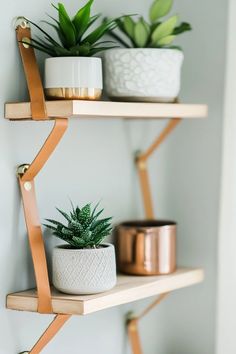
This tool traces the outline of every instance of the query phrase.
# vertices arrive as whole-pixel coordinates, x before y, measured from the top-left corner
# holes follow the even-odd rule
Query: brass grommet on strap
[[[24,28],[22,29],[30,28],[30,25],[26,18],[23,16],[18,16],[20,17],[16,17],[13,21],[13,25],[14,29],[17,29],[19,27]]]
[[[29,164],[21,164],[23,165],[19,165],[17,168],[17,177],[22,177],[26,172],[30,166]]]

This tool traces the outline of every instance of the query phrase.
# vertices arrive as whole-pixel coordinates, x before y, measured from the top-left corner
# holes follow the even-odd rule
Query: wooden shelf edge
[[[74,296],[60,293],[54,289],[52,291],[52,301],[54,314],[55,313],[78,315],[84,315],[89,314],[116,306],[136,301],[164,293],[169,292],[194,285],[203,281],[204,277],[204,271],[201,269],[197,269],[181,268],[171,275],[154,277],[143,277],[120,275],[118,277],[118,283],[116,287],[110,291],[101,294],[81,296]],[[7,295],[7,308],[9,309],[23,311],[37,312],[37,297],[35,289],[22,292],[15,293]]]
[[[97,101],[63,100],[65,101],[47,101],[46,104],[49,120],[62,117],[69,118],[77,117],[84,118],[102,118],[147,119],[179,118],[205,118],[208,113],[208,107],[204,104],[182,104],[148,103]],[[19,103],[5,103],[5,118],[11,120],[32,120],[31,109],[30,102],[23,102]]]

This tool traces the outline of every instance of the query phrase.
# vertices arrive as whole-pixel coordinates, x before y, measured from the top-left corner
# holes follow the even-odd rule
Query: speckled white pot
[[[114,246],[110,244],[103,244],[101,248],[93,249],[71,249],[64,245],[56,247],[53,251],[53,284],[55,288],[62,292],[70,294],[93,294],[108,291],[116,285],[116,267]]]
[[[133,49],[113,49],[109,50],[104,53],[105,87],[106,92],[109,97],[117,100],[138,101],[161,102],[173,102],[179,94],[181,77],[181,69],[184,56],[180,50],[170,49],[143,48]]]

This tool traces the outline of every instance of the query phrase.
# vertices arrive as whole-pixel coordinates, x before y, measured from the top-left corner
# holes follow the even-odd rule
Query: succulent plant
[[[58,3],[58,6],[52,5],[56,10],[58,14],[58,19],[48,15],[53,22],[41,21],[54,29],[57,35],[56,39],[53,37],[45,30],[35,23],[27,19],[26,20],[41,32],[42,37],[35,36],[31,41],[30,46],[53,57],[70,56],[92,56],[99,52],[111,48],[111,41],[99,41],[109,30],[113,30],[117,25],[116,21],[112,19],[101,24],[99,26],[88,33],[90,28],[100,16],[99,14],[91,16],[91,7],[94,0],[89,0],[85,6],[78,10],[76,14],[71,19],[66,10],[65,7],[62,3]]]
[[[50,219],[45,220],[50,224],[45,224],[43,225],[52,230],[53,230],[53,235],[66,242],[72,247],[77,249],[92,248],[97,248],[102,241],[111,233],[112,229],[110,222],[112,218],[110,217],[102,219],[98,219],[103,210],[97,211],[98,203],[91,211],[91,204],[86,205],[80,209],[78,206],[74,207],[72,203],[72,211],[67,213],[57,208],[58,212],[66,219],[66,225],[58,221]]]
[[[173,0],[154,0],[150,8],[149,15],[150,22],[146,22],[144,18],[139,16],[137,21],[133,20],[133,16],[126,16],[122,18],[118,18],[116,21],[118,28],[123,35],[117,34],[114,28],[109,29],[109,34],[125,47],[128,48],[134,47],[135,48],[173,48],[172,44],[177,35],[184,33],[182,32],[190,31],[191,27],[189,23],[184,22],[178,25],[179,17],[175,15],[163,21],[160,20],[167,15],[172,10]],[[110,23],[105,19],[104,23]],[[128,41],[124,39],[122,37],[127,37]]]

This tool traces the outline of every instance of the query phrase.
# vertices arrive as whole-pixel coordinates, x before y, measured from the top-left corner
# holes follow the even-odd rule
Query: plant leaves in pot
[[[136,21],[133,16],[125,16],[116,20],[119,31],[113,29],[109,31],[110,36],[117,40],[124,48],[108,50],[104,55],[105,79],[105,89],[108,96],[113,100],[132,101],[163,102],[174,102],[179,94],[181,77],[181,68],[184,57],[181,48],[173,45],[174,38],[184,32],[191,30],[191,25],[185,22],[178,24],[179,19],[177,15],[174,15],[169,18],[161,20],[172,10],[173,0],[154,0],[151,6],[149,14],[149,23],[140,15]]]
[[[107,291],[114,287],[116,283],[116,266],[114,246],[111,244],[101,242],[111,233],[112,229],[110,222],[112,217],[101,219],[98,218],[104,210],[97,211],[98,204],[92,210],[90,203],[81,208],[72,206],[72,209],[69,214],[61,210],[57,209],[60,214],[65,218],[66,224],[50,219],[46,219],[47,223],[45,226],[53,231],[53,235],[67,243],[54,248],[53,253],[53,284],[59,291],[70,294],[93,294]]]
[[[26,20],[38,30],[41,36],[33,36],[30,43],[27,44],[40,51],[45,53],[51,57],[46,59],[45,64],[45,92],[47,97],[51,99],[80,99],[97,100],[101,98],[103,86],[101,58],[92,56],[110,48],[115,48],[111,41],[103,41],[101,40],[108,31],[114,29],[117,25],[116,21],[112,19],[99,25],[95,28],[91,29],[100,16],[100,15],[91,16],[91,7],[94,0],[89,0],[85,6],[79,9],[75,15],[71,18],[68,14],[64,5],[58,2],[58,6],[52,5],[57,12],[57,18],[48,15],[51,21],[42,21],[49,29],[54,31],[57,36],[54,36],[37,24],[27,19]]]

